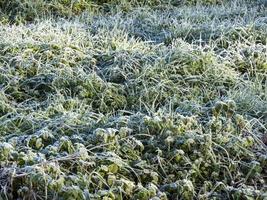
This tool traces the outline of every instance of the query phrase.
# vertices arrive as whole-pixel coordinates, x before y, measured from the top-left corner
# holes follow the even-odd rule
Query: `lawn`
[[[0,199],[43,200],[168,200],[214,199],[267,200],[267,1],[261,0],[147,0],[75,0],[0,0]]]

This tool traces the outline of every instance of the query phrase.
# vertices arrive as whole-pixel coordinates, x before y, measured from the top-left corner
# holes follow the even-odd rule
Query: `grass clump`
[[[259,2],[239,1],[232,2],[188,1],[174,5],[172,1],[126,1],[120,2],[113,1],[0,1],[2,15],[8,18],[0,24],[0,170],[0,199],[138,199],[142,200],[195,199],[266,199],[267,140],[266,33],[265,7],[259,6]],[[96,3],[101,8],[101,12],[90,12]],[[20,23],[12,24],[12,17],[19,19]]]
[[[93,10],[95,6],[92,1],[84,0],[73,1],[69,0],[31,0],[17,1],[19,0],[2,0],[0,3],[2,18],[1,20],[5,22],[15,22],[19,23],[22,22],[33,21],[37,18],[47,15],[51,15],[65,17],[69,17],[80,14],[87,10]]]

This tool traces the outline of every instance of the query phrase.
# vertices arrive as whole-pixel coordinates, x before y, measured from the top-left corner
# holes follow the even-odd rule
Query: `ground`
[[[264,1],[145,1],[133,1],[39,0],[10,1],[2,0],[0,4],[0,87],[0,199],[99,199],[110,200],[117,199],[162,200],[185,199],[267,199],[267,8]]]

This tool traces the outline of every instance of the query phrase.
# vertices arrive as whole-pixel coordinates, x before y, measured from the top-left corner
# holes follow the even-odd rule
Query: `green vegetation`
[[[132,200],[203,199],[254,199],[265,200],[267,196],[267,15],[267,8],[263,1],[231,1],[203,0],[199,1],[139,0],[134,1],[44,0],[0,0],[0,138],[0,199],[77,199],[109,200],[126,199]]]

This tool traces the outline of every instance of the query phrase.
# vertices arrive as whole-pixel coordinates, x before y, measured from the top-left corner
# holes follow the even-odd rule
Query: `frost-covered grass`
[[[170,2],[164,1],[151,1],[145,4],[141,1],[115,3],[107,2],[75,1],[80,9],[67,6],[69,1],[49,1],[39,0],[27,7],[31,0],[26,0],[18,7],[13,7],[18,1],[0,1],[1,10],[0,45],[0,199],[138,199],[142,200],[189,199],[267,199],[267,28],[267,9],[258,1],[213,2],[203,1],[197,4],[193,1]],[[55,6],[51,11],[47,6]]]

